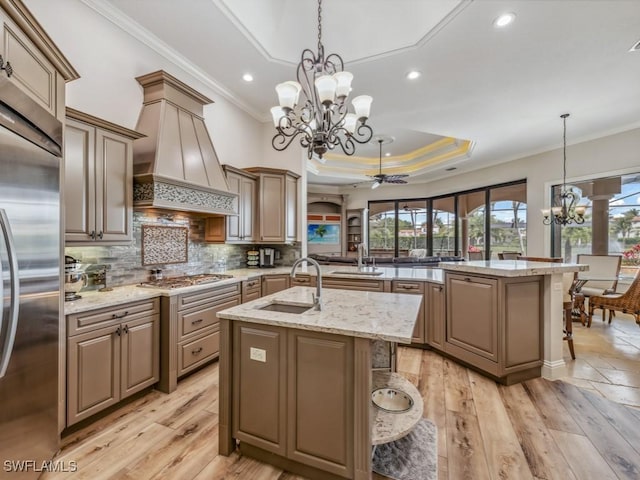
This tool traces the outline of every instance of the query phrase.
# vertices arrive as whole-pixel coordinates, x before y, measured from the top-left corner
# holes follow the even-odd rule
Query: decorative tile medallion
[[[142,266],[151,265],[181,263],[186,263],[188,259],[188,233],[189,229],[187,227],[142,225]]]

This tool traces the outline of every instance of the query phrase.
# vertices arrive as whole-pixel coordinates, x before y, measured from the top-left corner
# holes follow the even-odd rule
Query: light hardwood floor
[[[576,323],[575,329],[577,361],[569,363],[571,376],[564,381],[553,382],[537,379],[506,388],[433,352],[407,348],[399,348],[398,370],[416,384],[424,399],[424,415],[438,426],[439,480],[484,479],[640,479],[640,410],[611,401],[609,397],[635,405],[640,375],[640,328],[631,322],[616,318],[611,326],[597,319],[589,331]],[[224,457],[217,455],[218,367],[216,362],[181,382],[173,395],[153,391],[64,439],[63,449],[57,459],[77,462],[77,473],[44,474],[43,479],[154,479],[205,480],[225,478],[267,480],[293,480],[301,478],[265,464],[235,455]],[[633,394],[622,395],[616,388],[636,389]]]

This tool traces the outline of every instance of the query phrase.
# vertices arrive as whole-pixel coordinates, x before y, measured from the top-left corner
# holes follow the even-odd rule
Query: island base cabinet
[[[345,478],[353,478],[354,399],[354,343],[351,337],[237,322],[233,322],[232,392],[232,436],[240,441],[242,452],[259,457],[267,452],[278,455],[283,468],[296,470],[295,465],[302,465],[302,471],[307,467]]]
[[[540,376],[543,354],[542,330],[543,326],[543,276],[521,277],[488,277],[445,272],[446,294],[446,326],[444,351],[459,360],[494,377],[505,385]]]

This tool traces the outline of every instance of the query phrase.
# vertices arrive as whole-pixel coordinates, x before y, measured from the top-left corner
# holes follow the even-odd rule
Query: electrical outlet
[[[250,347],[250,359],[261,362],[266,362],[266,350],[252,347]]]

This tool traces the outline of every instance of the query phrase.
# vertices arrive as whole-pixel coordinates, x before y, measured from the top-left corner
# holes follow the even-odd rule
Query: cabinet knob
[[[129,330],[128,325],[125,325],[123,329],[123,333],[126,334],[128,334]]]
[[[115,332],[118,336],[121,336],[122,333],[122,329],[119,325]]]
[[[103,238],[103,231],[100,231],[98,235],[98,237],[101,241]]]
[[[92,230],[89,235],[91,238],[91,239],[95,240],[96,238],[96,234],[95,230]]]
[[[192,355],[197,355],[202,352],[203,348],[204,347],[200,347],[196,349],[191,351]]]

